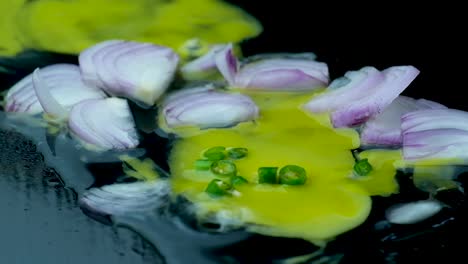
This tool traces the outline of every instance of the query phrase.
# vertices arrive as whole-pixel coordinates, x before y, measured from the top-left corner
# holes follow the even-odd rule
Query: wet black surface
[[[36,146],[26,138],[15,132],[0,130],[0,206],[2,213],[0,220],[0,231],[2,235],[0,241],[0,263],[24,264],[33,263],[48,263],[52,264],[67,263],[160,263],[160,257],[150,244],[133,232],[123,228],[117,228],[103,225],[91,219],[82,213],[78,206],[76,193],[64,187],[54,171],[45,166],[42,156],[36,152]]]

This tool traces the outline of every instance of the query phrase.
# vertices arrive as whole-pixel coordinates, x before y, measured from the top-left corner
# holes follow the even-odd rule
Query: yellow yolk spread
[[[302,238],[317,243],[325,241],[356,227],[365,221],[371,209],[370,195],[387,195],[397,191],[397,186],[394,180],[395,170],[393,162],[401,157],[398,151],[369,151],[361,154],[373,164],[374,170],[370,175],[357,178],[353,175],[354,158],[350,150],[359,147],[359,136],[354,129],[333,129],[328,120],[327,115],[308,115],[299,107],[315,94],[276,92],[247,92],[260,108],[260,118],[255,122],[240,124],[233,128],[219,129],[208,129],[176,141],[173,146],[170,156],[171,179],[174,193],[186,196],[196,206],[198,216],[202,218],[217,214],[239,223],[246,224],[249,230],[267,235]],[[204,151],[214,146],[235,147],[243,147],[248,149],[247,157],[235,161],[238,173],[250,182],[247,184],[235,187],[240,195],[212,198],[203,191],[212,179],[217,178],[229,182],[228,178],[216,176],[209,171],[195,170],[194,162],[202,157]],[[259,167],[281,167],[289,164],[301,166],[307,171],[308,179],[305,185],[297,186],[259,184],[257,172]]]
[[[0,18],[0,56],[10,56],[18,53],[25,49],[33,49],[51,51],[70,54],[76,54],[96,43],[110,39],[120,39],[150,42],[171,47],[177,50],[183,57],[191,54],[193,50],[186,50],[184,43],[191,39],[198,39],[204,46],[197,49],[207,49],[207,45],[219,43],[236,42],[258,35],[262,29],[261,25],[253,18],[238,8],[219,0],[175,0],[171,1],[159,0],[75,0],[71,1],[55,0],[38,0],[34,1],[20,0],[0,0],[0,8],[3,12]]]

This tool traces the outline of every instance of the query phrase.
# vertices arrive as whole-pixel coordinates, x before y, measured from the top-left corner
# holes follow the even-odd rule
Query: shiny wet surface
[[[2,213],[0,220],[0,228],[2,235],[0,242],[0,263],[22,264],[27,263],[133,263],[161,263],[160,256],[147,241],[129,229],[106,226],[84,215],[78,206],[75,192],[64,187],[53,170],[44,165],[42,156],[37,152],[34,144],[19,134],[1,130],[0,135],[0,206]]]

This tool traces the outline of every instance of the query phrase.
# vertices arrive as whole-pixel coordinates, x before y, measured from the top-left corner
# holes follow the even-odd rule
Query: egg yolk
[[[400,152],[383,150],[362,152],[361,156],[369,159],[374,169],[368,176],[354,176],[353,171],[355,160],[350,150],[360,147],[359,135],[352,129],[333,129],[326,114],[310,115],[301,110],[301,105],[312,98],[313,93],[263,92],[247,92],[260,108],[260,117],[256,122],[242,123],[232,128],[203,130],[194,135],[181,138],[174,143],[169,160],[174,194],[186,196],[196,206],[198,218],[204,218],[217,214],[243,225],[250,231],[273,236],[302,238],[316,243],[320,243],[356,227],[365,221],[371,209],[371,195],[388,195],[398,190],[394,177],[395,173],[394,161],[400,158]],[[237,195],[214,198],[205,192],[208,183],[216,178],[229,182],[229,178],[218,176],[209,171],[200,171],[195,168],[194,162],[201,158],[204,151],[215,146],[248,148],[248,156],[234,161],[237,168],[237,174],[248,180],[247,184],[235,186]],[[298,165],[306,170],[308,178],[304,185],[258,184],[258,167],[282,167],[286,165]]]
[[[191,56],[202,50],[206,51],[207,45],[219,43],[238,42],[244,39],[254,37],[262,31],[260,23],[240,9],[219,0],[83,0],[66,1],[58,0],[38,0],[34,1],[20,0],[1,0],[0,5],[0,10],[4,11],[0,19],[0,56],[9,56],[14,55],[26,49],[44,50],[69,54],[76,54],[96,43],[110,39],[120,39],[150,42],[171,47],[177,50],[182,57]],[[193,50],[193,45],[188,49],[186,42],[193,39],[197,39],[200,47]]]

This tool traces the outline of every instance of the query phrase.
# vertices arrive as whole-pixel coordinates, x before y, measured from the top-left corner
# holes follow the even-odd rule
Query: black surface
[[[318,54],[318,59],[328,63],[332,78],[340,76],[347,70],[355,70],[368,65],[381,69],[397,65],[413,65],[421,71],[420,75],[404,93],[411,96],[424,97],[443,103],[455,108],[468,109],[466,99],[460,94],[465,91],[467,49],[468,43],[464,34],[468,20],[461,6],[450,1],[418,4],[410,2],[400,3],[395,1],[366,4],[361,1],[246,1],[233,1],[262,21],[264,28],[262,35],[245,43],[244,50],[247,55],[263,52],[303,52],[310,51]]]

